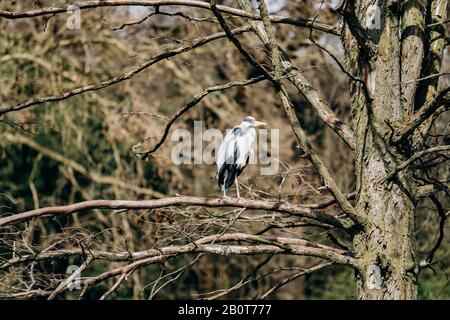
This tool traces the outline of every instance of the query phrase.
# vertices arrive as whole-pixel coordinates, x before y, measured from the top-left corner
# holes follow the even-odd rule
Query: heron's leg
[[[238,180],[236,176],[235,181],[237,193],[237,199],[241,198],[240,197],[239,188],[238,184]]]
[[[226,195],[226,191],[225,186],[222,186],[223,196],[222,195],[221,199],[227,199],[230,198]]]

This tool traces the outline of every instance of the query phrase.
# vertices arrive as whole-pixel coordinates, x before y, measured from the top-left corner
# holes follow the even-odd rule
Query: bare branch
[[[105,300],[110,294],[116,290],[123,281],[128,275],[128,273],[123,273],[115,283],[108,291],[103,294],[99,300]]]
[[[151,249],[153,255],[149,254],[147,258],[143,258],[124,266],[109,270],[94,277],[89,278],[82,281],[83,286],[91,286],[111,277],[120,275],[134,271],[140,268],[166,260],[169,258],[189,253],[201,253],[221,255],[234,255],[279,254],[299,255],[316,257],[331,261],[335,263],[357,267],[357,261],[345,251],[307,241],[300,239],[276,237],[263,237],[240,233],[232,233],[219,236],[214,235],[206,237],[187,245],[163,247],[158,249]],[[213,241],[224,242],[244,241],[258,244],[252,245],[208,244]]]
[[[286,53],[285,54],[281,48],[278,48],[279,58],[283,68],[281,72],[290,76],[288,78],[305,97],[315,110],[320,118],[335,132],[343,139],[350,148],[354,149],[355,143],[355,139],[353,131],[342,121],[337,116],[330,107],[323,97],[311,84],[292,63]],[[268,36],[265,30],[262,22],[254,21],[250,23],[257,34],[269,51],[271,51]],[[248,0],[238,0],[242,8],[243,8],[248,12],[254,13],[254,9]]]
[[[401,171],[407,168],[409,165],[423,156],[430,153],[435,153],[444,152],[450,150],[450,145],[444,145],[446,146],[442,146],[434,147],[418,152],[395,168],[382,182],[388,181],[392,179]]]
[[[275,245],[284,248],[284,245],[293,245],[302,246],[329,251],[338,254],[348,255],[347,251],[320,244],[303,239],[256,235],[241,233],[225,233],[214,235],[206,236],[189,244],[180,246],[171,246],[159,248],[154,248],[143,251],[135,252],[124,251],[120,252],[116,252],[89,250],[89,258],[97,260],[103,260],[120,262],[121,261],[135,262],[152,257],[163,255],[171,255],[180,252],[184,252],[186,248],[192,245],[198,245],[212,243],[218,243],[226,241],[244,241],[265,244]],[[71,256],[75,255],[82,256],[86,255],[86,251],[81,248],[75,248],[73,249],[63,249],[48,251],[44,251],[34,255],[26,255],[11,259],[0,266],[0,269],[5,269],[13,265],[26,262],[40,261]]]
[[[407,81],[403,81],[397,84],[397,85],[401,85],[420,82],[427,80],[438,78],[442,76],[450,75],[450,72],[442,72],[440,73],[434,74],[423,77],[413,80]]]
[[[444,208],[440,202],[434,195],[430,195],[430,198],[435,205],[438,212],[439,218],[439,234],[438,239],[437,239],[435,244],[431,250],[426,260],[427,263],[430,264],[434,261],[433,260],[435,254],[440,247],[443,239],[444,239],[444,229],[446,220],[448,216],[446,213]]]
[[[267,78],[274,82],[272,75],[261,65],[257,62],[253,56],[244,48],[240,42],[232,33],[229,27],[224,18],[218,9],[215,0],[210,0],[210,5],[212,11],[216,17],[220,25],[226,34],[229,40],[233,43],[236,48],[244,57],[248,62]]]
[[[306,134],[300,124],[296,114],[282,81],[277,80],[277,90],[279,94],[286,112],[289,122],[300,145],[304,150],[307,157],[315,167],[324,181],[327,187],[333,195],[345,213],[356,223],[362,223],[365,219],[359,215],[339,188],[323,162],[311,146]],[[280,56],[278,54],[278,47],[268,15],[264,0],[259,0],[261,14],[270,48],[272,51],[272,63],[275,69],[276,78],[280,78],[280,73],[283,68],[281,64]]]
[[[434,193],[441,191],[445,191],[450,192],[450,182],[446,181],[442,181],[442,182],[423,185],[418,187],[415,195],[418,199],[427,197],[433,194]]]
[[[157,54],[147,61],[141,64],[130,71],[98,84],[94,84],[80,87],[57,95],[44,97],[27,101],[16,105],[8,106],[4,106],[0,108],[0,116],[9,112],[21,110],[32,106],[48,102],[60,101],[79,94],[90,91],[96,91],[120,82],[131,79],[132,77],[156,63],[172,57],[189,51],[206,44],[212,41],[226,37],[225,33],[221,32],[209,36],[201,37],[195,39],[177,48],[158,54]],[[245,26],[243,27],[237,28],[231,31],[235,35],[240,34],[251,30],[251,26]]]
[[[189,15],[183,12],[177,12],[171,13],[167,12],[163,12],[159,10],[159,7],[156,7],[154,12],[152,12],[149,14],[140,19],[124,23],[122,25],[115,27],[112,28],[112,30],[120,30],[126,27],[127,27],[140,24],[147,20],[151,17],[155,15],[170,16],[170,17],[177,16],[181,17],[187,20],[195,22],[207,22],[216,23],[218,22],[213,20],[215,19],[209,17],[203,18],[197,18]]]
[[[10,293],[2,293],[0,294],[0,298],[29,299],[29,298],[40,297],[47,297],[52,294],[52,291],[49,291],[38,289],[34,290],[30,290],[22,292],[8,294]]]
[[[173,114],[168,121],[164,129],[161,137],[157,143],[150,150],[142,151],[136,151],[136,153],[139,157],[143,159],[147,159],[150,154],[154,152],[163,144],[167,137],[171,127],[175,122],[179,118],[186,112],[196,105],[205,97],[211,93],[228,89],[234,87],[245,86],[259,82],[267,78],[264,75],[242,81],[235,81],[220,85],[213,86],[205,89],[194,97],[191,101],[178,108],[178,111]]]
[[[444,106],[447,110],[450,106],[450,86],[439,91],[433,99],[429,101],[417,112],[408,119],[395,133],[392,137],[392,141],[394,144],[398,144],[411,134],[418,127],[434,113],[439,107]]]
[[[147,1],[125,0],[105,0],[103,1],[89,1],[73,4],[82,10],[86,9],[104,7],[131,6],[157,7],[166,6],[184,6],[210,10],[210,6],[207,2],[191,0],[151,0]],[[64,13],[68,11],[69,5],[56,7],[49,7],[18,12],[13,12],[2,10],[0,10],[0,17],[11,19],[25,18]],[[339,35],[334,27],[324,24],[307,20],[281,16],[270,16],[271,21],[274,23],[287,24],[304,27],[311,27],[318,30],[335,35]],[[231,14],[236,16],[253,20],[259,20],[260,16],[239,9],[221,5],[217,6],[217,7],[221,12]]]
[[[151,209],[182,205],[186,205],[212,207],[231,207],[272,211],[313,219],[335,227],[343,229],[343,225],[339,219],[321,211],[293,204],[270,202],[266,201],[243,199],[235,199],[209,198],[199,197],[171,197],[162,199],[133,201],[131,200],[96,200],[86,201],[64,206],[60,206],[41,208],[5,217],[0,219],[0,227],[11,225],[30,220],[37,217],[46,216],[54,216],[65,215],[85,210],[98,209],[128,209],[132,210],[145,209]]]
[[[124,266],[109,270],[96,276],[85,279],[81,283],[86,287],[88,287],[112,277],[120,275],[121,277],[143,267],[164,261],[172,257],[190,253],[200,253],[220,255],[232,255],[283,254],[309,256],[320,258],[331,261],[338,264],[347,265],[357,268],[357,263],[356,259],[352,257],[348,251],[338,249],[301,239],[280,237],[273,237],[259,236],[241,233],[230,233],[228,234],[207,236],[189,244],[176,246],[170,246],[133,253],[128,252],[116,253],[101,253],[90,250],[90,256],[92,260],[100,257],[104,254],[119,261],[127,257],[127,261],[131,258],[136,260]],[[70,276],[59,284],[51,296],[53,297],[67,290],[67,284],[73,279]],[[248,242],[253,244],[247,245],[213,244],[215,242],[244,242]],[[74,252],[81,254],[82,250],[78,249]],[[88,260],[81,268],[89,263]],[[60,249],[55,253],[61,253]],[[121,279],[116,284],[120,283]]]
[[[225,289],[221,289],[210,292],[198,294],[195,296],[208,296],[202,299],[213,300],[228,294],[234,291],[239,289],[247,284],[259,280],[255,277],[259,270],[263,267],[272,259],[274,255],[269,255],[254,268],[236,284],[230,287]],[[264,277],[266,275],[262,275],[259,279]]]
[[[283,280],[278,283],[273,287],[261,295],[260,299],[265,299],[271,294],[275,291],[287,284],[291,282],[300,277],[325,268],[334,264],[330,262],[321,264],[318,265],[313,267],[306,270],[301,271]]]

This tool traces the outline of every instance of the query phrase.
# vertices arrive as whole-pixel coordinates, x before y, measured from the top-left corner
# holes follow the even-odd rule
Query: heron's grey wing
[[[237,146],[238,141],[242,138],[243,132],[241,128],[235,127],[226,135],[223,141],[219,150],[217,161],[217,178],[219,187],[226,189],[230,187],[234,183],[236,175],[240,173],[236,165],[236,161],[239,156],[239,150]]]
[[[256,134],[255,130],[250,129],[243,135],[237,139],[235,150],[235,162],[237,166],[238,174],[245,168],[249,161],[249,157],[253,156],[255,146]]]
[[[221,167],[226,163],[230,164],[234,162],[235,151],[237,138],[239,137],[239,131],[241,131],[240,127],[235,127],[227,133],[220,146],[217,156],[216,160],[217,168],[217,172],[219,172]]]

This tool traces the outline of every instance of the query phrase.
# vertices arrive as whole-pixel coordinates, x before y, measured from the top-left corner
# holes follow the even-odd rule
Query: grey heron
[[[248,164],[250,158],[253,154],[256,140],[256,127],[267,124],[263,122],[257,121],[252,117],[248,116],[237,126],[236,126],[227,133],[220,146],[216,160],[217,168],[217,177],[219,186],[223,192],[223,197],[226,198],[226,190],[235,182],[236,184],[237,196],[238,200],[240,198],[238,182],[237,178]]]

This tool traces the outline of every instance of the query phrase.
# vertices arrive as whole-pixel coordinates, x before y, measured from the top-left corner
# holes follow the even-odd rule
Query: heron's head
[[[249,126],[253,127],[257,127],[261,126],[266,125],[266,123],[258,121],[256,121],[254,117],[248,116],[244,118],[243,123],[247,124]]]

